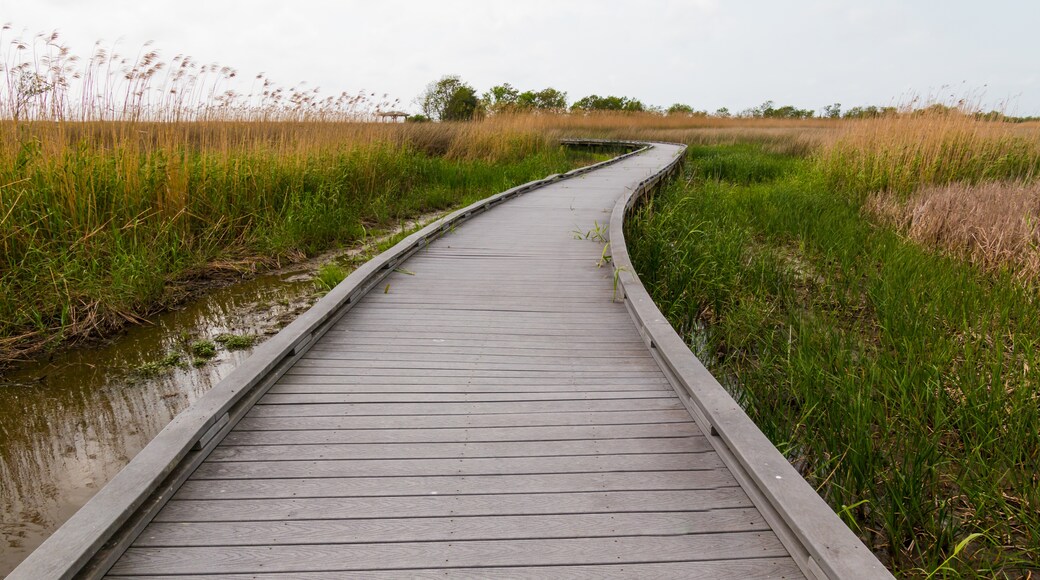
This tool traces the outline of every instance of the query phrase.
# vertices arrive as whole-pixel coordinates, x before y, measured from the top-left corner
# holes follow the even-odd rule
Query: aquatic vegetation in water
[[[216,336],[214,340],[229,351],[242,350],[250,348],[256,344],[258,337],[246,334],[239,335],[228,333],[224,333]]]
[[[189,349],[196,359],[201,359],[204,361],[215,357],[217,353],[216,345],[213,341],[207,340],[198,340],[191,343]]]
[[[182,365],[182,355],[175,352],[169,352],[160,359],[145,363],[135,368],[134,371],[138,374],[145,377],[153,377],[163,373],[171,369]]]

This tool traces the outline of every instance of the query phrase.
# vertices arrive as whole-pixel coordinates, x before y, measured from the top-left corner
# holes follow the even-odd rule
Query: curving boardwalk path
[[[112,569],[110,575],[310,573],[315,577],[342,578],[348,570],[363,578],[437,575],[538,578],[580,575],[599,577],[795,577],[800,572],[690,416],[643,343],[624,305],[613,300],[612,268],[598,265],[605,244],[595,232],[606,229],[615,200],[675,156],[671,147],[661,147],[597,171],[539,189],[464,224],[413,257],[361,301],[270,390],[207,459]]]
[[[624,302],[616,301],[613,268],[600,262],[614,203],[674,159],[679,147],[660,144],[649,150],[579,176],[549,184],[471,219],[400,264],[296,361],[219,442],[150,521],[108,571],[111,577],[414,578],[797,578],[804,573],[764,516],[728,467],[719,439],[696,423],[644,341]]]

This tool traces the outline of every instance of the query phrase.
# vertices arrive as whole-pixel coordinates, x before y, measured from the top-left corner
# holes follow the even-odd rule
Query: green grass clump
[[[192,342],[189,346],[189,352],[197,359],[207,360],[216,356],[217,352],[216,345],[213,341],[207,340],[199,340]]]
[[[764,152],[762,148],[753,144],[739,144],[728,147],[692,146],[688,151],[693,175],[703,179],[722,180],[743,184],[757,183],[775,179],[789,172],[796,166],[798,159],[782,154]]]
[[[898,576],[925,576],[945,565],[956,575],[1016,577],[1040,563],[1040,299],[1035,288],[1018,282],[1011,272],[988,272],[910,241],[891,228],[872,222],[849,190],[835,191],[810,159],[780,161],[784,169],[762,179],[747,179],[772,162],[764,152],[761,159],[705,179],[696,155],[687,168],[687,179],[668,187],[630,221],[628,237],[635,267],[664,313],[747,410],[753,420]],[[746,147],[718,147],[714,159],[754,156]]]
[[[182,365],[182,354],[171,352],[166,354],[160,359],[142,364],[134,369],[137,374],[144,377],[155,377],[171,369]]]
[[[217,335],[214,340],[229,351],[242,350],[250,348],[256,344],[258,336],[245,334],[239,335],[227,333]]]
[[[345,269],[338,265],[333,263],[329,263],[320,266],[314,278],[315,284],[319,289],[325,292],[330,291],[347,277],[348,273]]]

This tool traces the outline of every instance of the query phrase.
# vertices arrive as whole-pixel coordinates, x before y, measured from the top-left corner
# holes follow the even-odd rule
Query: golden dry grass
[[[954,110],[938,114],[908,114],[877,119],[842,122],[841,129],[824,142],[819,161],[833,186],[860,194],[883,191],[906,197],[921,186],[942,185],[958,182],[974,183],[1013,179],[1032,180],[1040,169],[1040,123],[1017,124],[981,120]]]

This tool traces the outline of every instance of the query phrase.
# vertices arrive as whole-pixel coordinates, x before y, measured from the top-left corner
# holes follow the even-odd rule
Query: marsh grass
[[[992,181],[1032,180],[1040,174],[1040,123],[1015,124],[985,121],[954,109],[941,113],[925,113],[870,120],[843,122],[821,148],[818,161],[828,183],[838,191],[860,196],[881,192],[905,199],[923,186],[943,186],[956,183],[975,184]]]
[[[542,135],[487,126],[438,125],[435,129],[350,123],[240,123],[168,124],[109,122],[16,123],[0,121],[0,289],[0,359],[28,354],[49,342],[106,332],[170,302],[171,289],[218,272],[248,272],[273,266],[362,238],[367,229],[458,205],[585,162],[582,155],[568,152]]]
[[[714,375],[733,378],[734,393],[758,425],[821,494],[899,576],[1020,576],[1040,563],[1040,310],[1035,289],[1019,283],[1013,272],[985,270],[908,238],[894,225],[879,225],[862,207],[856,188],[838,190],[813,159],[779,158],[753,146],[739,145],[693,150],[684,179],[663,191],[629,223],[633,263],[664,313],[691,345],[701,344]]]

